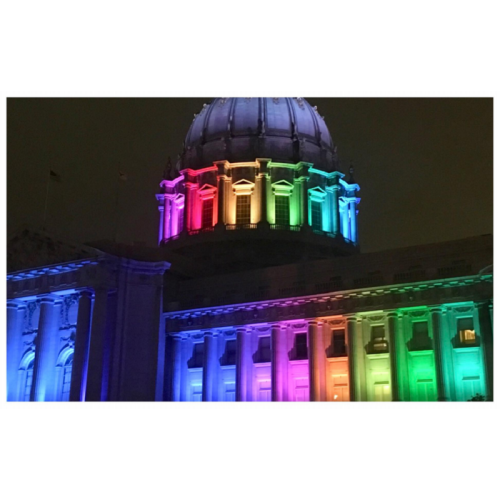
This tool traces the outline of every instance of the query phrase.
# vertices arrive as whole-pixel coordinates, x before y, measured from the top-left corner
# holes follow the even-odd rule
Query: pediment
[[[310,194],[311,193],[315,193],[323,195],[326,195],[326,191],[321,188],[322,187],[317,186],[316,187],[309,189]]]
[[[205,184],[200,188],[199,188],[198,192],[207,192],[216,190],[216,187],[209,184]]]
[[[254,185],[254,183],[246,179],[241,179],[233,184],[233,188],[235,186],[244,186],[253,187]]]
[[[10,272],[64,263],[89,258],[93,258],[104,254],[103,252],[88,246],[61,241],[44,232],[26,228],[14,234],[10,237],[7,243],[7,271]]]
[[[273,187],[284,187],[292,189],[294,187],[293,184],[283,179],[282,179],[272,184]]]

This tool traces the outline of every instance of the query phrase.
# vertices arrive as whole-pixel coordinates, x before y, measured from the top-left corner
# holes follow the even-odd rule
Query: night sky
[[[9,235],[23,225],[41,229],[48,173],[50,169],[61,176],[61,182],[51,182],[47,222],[48,231],[60,238],[76,242],[87,242],[113,238],[115,231],[117,195],[120,214],[116,240],[127,243],[141,242],[153,247],[157,241],[158,213],[155,196],[168,155],[175,161],[194,115],[211,99],[189,98],[142,99],[8,99],[7,106],[7,228]],[[351,161],[355,168],[355,179],[360,185],[359,239],[362,252],[456,239],[493,232],[493,99],[362,99],[306,98],[325,118],[346,173]],[[120,183],[118,174],[120,170],[127,174],[129,180]]]

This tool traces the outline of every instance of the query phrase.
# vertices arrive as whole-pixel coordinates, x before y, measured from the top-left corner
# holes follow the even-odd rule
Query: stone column
[[[204,356],[203,375],[202,398],[203,401],[217,401],[217,339],[213,332],[208,331],[204,333]]]
[[[350,232],[349,211],[349,207],[348,203],[344,203],[344,209],[342,213],[343,221],[343,226],[344,230],[343,232],[343,236],[349,240],[351,240]]]
[[[303,178],[302,191],[302,199],[303,203],[302,208],[302,212],[303,228],[307,229],[308,227],[309,229],[309,220],[308,185],[308,180],[307,178]]]
[[[61,304],[56,302],[56,297],[46,296],[41,299],[38,331],[36,342],[35,361],[34,365],[32,390],[33,400],[38,401],[51,401],[55,400],[56,374],[56,367],[59,343],[60,339],[58,323]]]
[[[164,201],[165,199],[164,208],[164,221],[163,238],[166,239],[170,238],[172,236],[171,231],[171,227],[172,205],[172,201],[169,197],[165,196]]]
[[[13,301],[8,300],[7,303],[7,401],[18,401],[18,377],[19,367],[23,353],[23,338],[22,340],[24,314],[26,310],[26,305],[22,303],[19,304]]]
[[[257,227],[261,228],[263,227],[268,228],[269,226],[267,215],[267,175],[263,172],[260,177],[261,182],[260,193],[260,200],[261,204],[260,209],[260,220]]]
[[[100,288],[95,290],[95,301],[92,319],[88,365],[86,392],[85,401],[102,401],[102,396],[104,360],[107,336],[106,326],[107,322],[108,296],[108,290],[105,288]]]
[[[279,324],[273,324],[271,327],[271,341],[272,353],[271,372],[272,394],[272,401],[284,401],[284,381],[285,363],[286,339],[286,330],[283,330]]]
[[[398,318],[396,312],[390,312],[387,314],[388,336],[389,336],[390,356],[391,384],[392,401],[400,401],[398,381],[397,362],[397,330]]]
[[[322,387],[325,376],[324,370],[321,369],[322,361],[322,356],[324,356],[324,351],[322,329],[322,324],[315,321],[308,321],[308,339],[309,377],[309,383],[310,401],[320,401],[321,399]]]
[[[224,229],[224,193],[225,181],[223,176],[218,176],[218,185],[217,198],[218,202],[217,215],[217,221],[216,228],[220,229]]]
[[[436,377],[438,397],[438,401],[446,401],[447,397],[445,383],[446,379],[445,372],[445,368],[442,349],[441,330],[441,317],[443,313],[440,307],[434,307],[430,309],[434,345],[434,349],[436,369]]]
[[[486,386],[486,399],[489,401],[493,401],[493,390],[494,386],[493,371],[493,331],[491,317],[491,313],[492,305],[490,301],[487,301],[474,304],[477,309],[479,322],[481,340],[485,366]]]
[[[85,401],[85,397],[87,377],[89,351],[90,343],[90,331],[92,311],[92,291],[83,289],[80,293],[78,308],[76,334],[70,389],[70,401]]]
[[[190,206],[192,195],[190,188],[188,183],[186,182],[185,186],[184,201],[183,224],[183,233],[188,234],[188,230],[190,229],[190,225],[189,216],[191,212],[191,208]]]
[[[357,244],[357,225],[356,204],[356,199],[354,198],[349,202],[350,218],[350,226],[351,240],[355,243]]]
[[[340,234],[340,214],[339,199],[339,195],[340,187],[338,183],[332,187],[333,200],[332,215],[332,233],[336,236]]]
[[[182,339],[180,334],[172,334],[170,337],[170,342],[166,342],[167,347],[170,343],[171,352],[170,353],[170,384],[168,400],[173,401],[181,401],[181,385],[182,379],[181,375],[182,363]]]
[[[250,335],[246,328],[237,328],[237,348],[236,371],[236,401],[247,401],[251,400],[248,387],[249,385],[249,367]]]
[[[159,230],[158,243],[160,246],[164,238],[163,233],[164,235],[164,205],[159,205],[158,208],[160,214],[159,221]]]
[[[350,401],[366,401],[366,386],[365,365],[363,339],[362,324],[354,315],[346,317],[347,322],[348,352],[349,377]]]

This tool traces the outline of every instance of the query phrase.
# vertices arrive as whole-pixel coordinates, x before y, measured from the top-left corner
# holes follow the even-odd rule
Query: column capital
[[[360,318],[353,314],[348,314],[344,316],[347,323],[348,322],[361,322],[362,320],[362,318]]]
[[[243,333],[247,334],[251,332],[250,331],[247,327],[237,327],[236,329],[236,333]]]
[[[440,313],[444,314],[446,313],[446,309],[442,306],[433,306],[429,308],[429,312],[432,314],[433,313]]]
[[[389,319],[390,318],[397,318],[399,315],[397,311],[388,311],[390,312],[386,313],[386,317]]]
[[[321,321],[317,320],[307,320],[307,324],[312,326],[317,326],[322,323]]]
[[[204,338],[209,337],[216,337],[218,334],[219,333],[215,330],[206,330],[204,331],[203,332],[203,336]]]
[[[91,298],[93,297],[94,293],[92,289],[88,288],[82,288],[84,289],[79,289],[75,292],[79,294],[79,298],[81,298],[83,296],[87,296]]]
[[[25,302],[15,299],[8,299],[7,302],[7,308],[10,309],[17,309],[26,308],[27,306]]]
[[[39,297],[41,306],[43,304],[54,304],[57,302],[61,302],[63,299],[63,297],[50,294],[46,294],[48,295],[43,295]]]

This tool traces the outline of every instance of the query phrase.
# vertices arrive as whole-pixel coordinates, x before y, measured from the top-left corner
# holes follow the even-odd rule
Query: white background
[[[6,97],[104,97],[244,96],[379,97],[492,97],[498,95],[498,18],[494,1],[344,2],[325,1],[291,2],[175,2],[120,2],[88,0],[84,2],[31,1],[2,2],[1,12],[1,137],[6,138]],[[5,499],[46,498],[145,498],[343,498],[396,499],[431,498],[498,498],[499,404],[220,404],[5,404],[5,309],[0,309],[3,339],[0,345],[0,456],[3,460],[0,494]],[[0,159],[6,168],[6,139],[1,140]],[[5,243],[0,261],[5,274]],[[6,188],[4,171],[1,187],[4,201]]]

